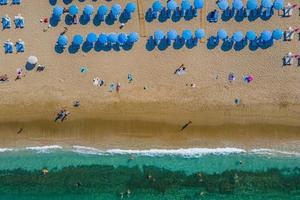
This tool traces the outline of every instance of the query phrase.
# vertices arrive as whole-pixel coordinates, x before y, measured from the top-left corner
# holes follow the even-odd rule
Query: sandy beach
[[[101,148],[147,149],[152,148],[220,147],[267,148],[300,150],[300,69],[296,62],[291,66],[283,67],[282,58],[289,52],[300,54],[298,34],[291,42],[283,41],[274,42],[272,47],[265,49],[249,50],[248,46],[239,51],[235,50],[223,51],[220,44],[214,49],[208,49],[206,40],[191,49],[185,47],[176,50],[170,47],[163,51],[156,48],[150,51],[146,49],[147,38],[158,28],[166,32],[172,28],[180,33],[185,29],[204,28],[207,37],[216,34],[219,28],[223,28],[230,34],[239,30],[245,32],[251,29],[259,33],[266,29],[272,30],[278,28],[285,30],[291,26],[296,28],[300,21],[299,11],[297,7],[292,17],[282,18],[275,12],[271,19],[266,21],[259,18],[251,22],[246,19],[239,23],[233,19],[226,22],[219,19],[219,23],[207,23],[206,16],[209,12],[217,8],[215,1],[206,0],[206,5],[197,18],[187,21],[182,19],[176,23],[169,20],[162,23],[155,20],[150,23],[141,19],[148,8],[152,6],[152,1],[133,0],[139,8],[121,31],[118,22],[112,25],[102,24],[96,27],[91,21],[86,25],[65,25],[65,14],[58,26],[42,31],[48,25],[40,22],[40,18],[51,17],[53,6],[46,0],[23,1],[20,6],[0,6],[1,15],[7,14],[12,18],[20,12],[25,19],[25,28],[1,30],[0,39],[1,46],[0,55],[0,74],[7,74],[10,81],[0,84],[0,148],[10,147],[36,146],[57,144],[65,146],[74,145],[91,146]],[[85,36],[90,32],[101,33],[137,31],[140,35],[140,39],[131,50],[91,51],[85,53],[81,50],[74,54],[68,52],[67,47],[62,54],[55,51],[55,44],[60,33],[64,30],[64,26],[68,27],[67,35],[70,43],[74,35],[79,33]],[[21,80],[14,81],[17,68],[24,68],[26,60],[30,55],[38,56],[39,63],[46,66],[45,72],[28,71]],[[5,54],[2,45],[8,38],[15,42],[20,38],[26,43],[25,53]],[[72,1],[81,9],[88,3],[96,8],[102,4],[111,5],[117,2],[124,7],[128,1],[95,1],[87,0],[83,2]],[[71,112],[65,122],[53,122],[56,114],[63,106]],[[102,87],[95,87],[92,82],[95,76],[105,80],[106,85]],[[187,69],[186,75],[178,76],[173,73],[183,63]],[[121,83],[120,92],[109,92],[109,83]],[[249,84],[243,83],[242,76],[251,74],[255,79]],[[236,80],[231,83],[227,80],[229,72],[236,74]],[[180,131],[181,127],[189,121],[193,123],[183,131]],[[76,108],[71,105],[76,100],[80,100],[81,106]],[[127,74],[132,73],[134,80],[128,84]],[[85,66],[90,70],[86,73],[80,72],[81,66]],[[236,98],[241,100],[240,106],[233,103]],[[58,0],[57,4],[65,7],[69,6]],[[289,0],[293,4],[300,3],[296,0]],[[16,134],[20,128],[24,129],[21,134]],[[191,87],[192,82],[196,87]]]

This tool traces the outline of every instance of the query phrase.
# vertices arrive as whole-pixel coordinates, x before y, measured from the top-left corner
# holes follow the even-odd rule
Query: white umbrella
[[[37,64],[38,60],[36,56],[32,56],[28,57],[27,61],[28,63],[33,65]]]

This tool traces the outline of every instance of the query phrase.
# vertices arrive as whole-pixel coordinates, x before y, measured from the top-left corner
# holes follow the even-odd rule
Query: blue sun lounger
[[[16,51],[19,52],[24,52],[25,50],[25,43],[21,41],[18,41],[16,44]]]
[[[12,0],[12,4],[16,5],[21,4],[21,0]]]
[[[0,5],[6,5],[10,2],[8,0],[0,0]]]
[[[2,17],[2,22],[1,20],[3,29],[7,29],[11,28],[11,23],[10,18],[6,17]]]
[[[4,49],[6,54],[11,53],[13,53],[13,44],[11,42],[8,42],[4,43]]]
[[[24,28],[24,23],[25,25],[24,21],[24,18],[20,17],[15,17],[15,20],[14,20],[16,28]]]

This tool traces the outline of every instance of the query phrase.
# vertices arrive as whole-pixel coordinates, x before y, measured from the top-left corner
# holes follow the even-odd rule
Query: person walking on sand
[[[67,33],[68,29],[67,27],[64,27],[64,31],[59,35],[63,35]]]
[[[120,87],[120,83],[117,83],[116,90],[119,94],[120,89],[121,85]]]
[[[181,131],[182,131],[187,128],[191,123],[192,125],[192,121],[190,121],[184,125],[181,129]]]

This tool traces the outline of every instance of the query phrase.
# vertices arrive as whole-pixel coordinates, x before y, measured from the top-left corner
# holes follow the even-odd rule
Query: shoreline
[[[189,111],[182,105],[171,104],[162,111],[161,104],[145,103],[136,103],[130,102],[126,107],[124,101],[117,104],[103,104],[93,111],[94,106],[84,106],[77,108],[70,108],[71,114],[65,122],[53,122],[55,111],[46,106],[42,107],[36,105],[33,109],[32,105],[25,106],[19,112],[9,107],[2,108],[6,116],[1,116],[0,123],[1,132],[0,137],[0,147],[17,147],[54,145],[69,146],[77,145],[105,149],[151,149],[155,148],[164,149],[193,148],[221,148],[230,147],[248,149],[264,148],[291,151],[299,149],[299,113],[289,111],[296,109],[300,105],[289,105],[283,108],[276,106],[252,106],[246,105],[242,106],[219,106],[217,110],[213,105],[202,110]],[[193,123],[183,131],[179,130],[190,119]],[[17,134],[18,128],[23,128],[22,133]]]

